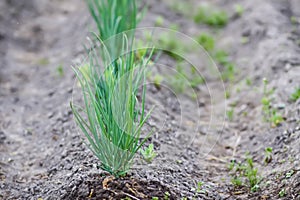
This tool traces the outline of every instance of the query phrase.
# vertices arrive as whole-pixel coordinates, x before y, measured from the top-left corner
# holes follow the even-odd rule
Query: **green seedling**
[[[298,20],[296,16],[292,16],[291,15],[290,20],[292,24],[297,24],[298,22]]]
[[[169,200],[170,198],[170,193],[169,192],[165,192],[164,196],[164,200]]]
[[[182,14],[188,16],[192,15],[191,14],[190,12],[192,9],[193,8],[191,4],[189,3],[184,2],[180,1],[174,2],[175,1],[171,1],[167,2],[171,8],[171,10],[177,13]]]
[[[296,102],[300,97],[300,87],[299,87],[295,89],[294,93],[291,94],[290,99],[291,101]]]
[[[278,194],[280,198],[281,196],[281,198],[285,196],[286,194],[286,192],[284,188],[283,189],[282,188]]]
[[[242,182],[241,178],[237,177],[235,177],[231,179],[231,183],[236,187],[241,187],[243,183]]]
[[[57,68],[57,72],[60,77],[63,77],[64,75],[64,70],[62,65],[59,65]]]
[[[296,160],[296,158],[292,156],[289,156],[289,162],[292,163]]]
[[[197,13],[194,18],[194,21],[197,23],[202,23],[206,24],[210,26],[217,27],[222,27],[228,24],[228,16],[226,12],[224,11],[217,10],[208,6],[203,5],[201,6],[200,6]]]
[[[189,81],[190,86],[193,88],[195,88],[199,86],[200,85],[205,83],[205,81],[198,73],[196,69],[197,68],[193,66],[191,67],[190,68],[190,73],[188,74],[186,73],[185,77],[187,77]]]
[[[221,74],[222,80],[230,82],[233,82],[235,78],[235,67],[233,63],[227,63],[224,65],[224,69]]]
[[[206,33],[204,33],[200,34],[197,38],[197,41],[206,51],[211,52],[214,50],[215,46],[215,41],[213,37]]]
[[[232,162],[231,160],[228,166],[229,171],[232,171],[236,165],[236,163],[233,159]]]
[[[248,77],[245,81],[247,86],[251,86],[253,84],[251,79],[249,78]]]
[[[152,197],[152,200],[159,200],[159,198],[157,197]]]
[[[153,79],[154,84],[156,88],[160,88],[162,81],[164,80],[163,76],[156,74]]]
[[[235,4],[237,5],[234,5],[234,9],[236,14],[240,17],[242,16],[244,12],[244,8],[239,4]]]
[[[279,112],[275,109],[272,110],[272,114],[270,118],[271,119],[269,119],[272,124],[273,127],[276,127],[281,124],[284,120],[281,114],[279,113],[277,113]]]
[[[180,29],[178,24],[173,24],[175,23],[171,24],[170,23],[169,29],[176,31],[180,31],[178,30]]]
[[[264,163],[267,164],[271,162],[272,160],[272,154],[273,150],[272,147],[269,147],[265,148],[265,154]]]
[[[231,94],[229,90],[226,90],[225,93],[225,98],[228,99],[231,97]]]
[[[195,88],[201,84],[205,83],[204,82],[204,80],[201,76],[200,77],[196,71],[195,67],[188,67],[184,68],[182,64],[180,62],[176,67],[176,73],[173,75],[167,77],[168,81],[168,82],[172,88],[177,93],[183,93],[188,88]],[[190,70],[190,71],[188,70],[189,68]]]
[[[153,160],[157,155],[157,154],[154,150],[154,145],[151,143],[147,148],[143,149],[140,150],[141,153],[145,161],[149,163],[153,161]]]
[[[241,44],[245,44],[249,43],[249,37],[242,37],[241,40]]]
[[[49,64],[49,62],[50,64],[49,59],[45,58],[41,58],[43,59],[38,60],[38,64],[41,65],[43,65],[44,66]]]
[[[192,88],[195,88],[200,85],[204,83],[205,82],[203,78],[201,76],[197,75],[191,75],[193,76],[189,77],[189,83]]]
[[[164,20],[162,16],[158,16],[155,21],[155,26],[157,26],[162,27],[164,24]]]
[[[182,164],[184,162],[181,160],[176,160],[177,165],[178,164]]]
[[[214,56],[214,60],[219,63],[219,64],[223,66],[223,71],[222,69],[221,76],[222,80],[227,81],[233,82],[235,78],[236,69],[235,68],[234,64],[230,62],[228,53],[222,50],[218,50],[220,51],[215,52]]]
[[[221,73],[221,77],[223,81],[225,81],[234,82],[236,71],[234,64],[229,61],[229,57],[228,53],[222,50],[218,50],[214,55],[214,58],[219,64],[223,66],[223,69]]]
[[[261,179],[258,175],[258,173],[257,168],[254,167],[253,160],[251,157],[247,156],[246,161],[246,163],[239,163],[231,162],[231,163],[228,170],[233,171],[233,176],[231,180],[231,182],[234,186],[239,187],[245,185],[243,186],[247,186],[250,188],[251,192],[254,192],[258,190],[259,188],[259,184],[261,180]]]
[[[260,187],[258,185],[259,183],[259,179],[257,175],[257,168],[254,168],[253,161],[253,159],[249,157],[247,159],[247,164],[249,165],[247,165],[245,170],[247,179],[248,179],[251,189],[252,192],[258,191],[256,190]]]
[[[289,170],[291,171],[287,172],[285,177],[288,179],[288,178],[292,178],[290,177],[294,174],[294,170]]]
[[[200,181],[197,183],[197,188],[196,193],[200,193],[205,194],[206,192],[203,188],[204,183]]]
[[[167,77],[168,83],[176,93],[183,93],[188,86],[185,79],[180,73],[175,73],[177,74],[173,75]]]
[[[180,93],[184,91],[184,90],[187,86],[186,87],[186,82],[185,78],[186,78],[185,72],[182,65],[180,64],[179,63],[176,67],[176,71],[175,75],[173,75],[169,77],[168,78],[168,82],[174,87],[172,88],[176,90],[175,91]]]
[[[263,97],[261,101],[263,106],[262,109],[264,116],[264,120],[268,122],[270,122],[272,127],[276,127],[277,126],[283,122],[283,118],[281,114],[279,113],[278,113],[277,109],[273,108],[272,109],[272,105],[271,101],[272,101],[271,95],[274,93],[274,89],[268,90],[268,81],[265,77],[263,81],[264,86],[263,93]]]
[[[286,159],[282,159],[278,161],[281,165],[282,164],[286,162]]]
[[[216,51],[213,57],[216,61],[217,62],[222,65],[224,65],[228,63],[229,63],[229,57],[228,53],[222,50],[217,50],[219,51]]]
[[[241,92],[241,88],[239,87],[237,87],[236,90],[237,93],[240,93]]]
[[[229,121],[233,121],[234,115],[234,108],[232,107],[231,109],[226,112],[227,117]]]
[[[160,44],[165,50],[164,52],[174,59],[179,62],[183,60],[183,58],[177,54],[183,52],[184,52],[189,50],[190,49],[173,35],[167,34],[162,34],[159,39]],[[174,52],[176,53],[173,53]]]

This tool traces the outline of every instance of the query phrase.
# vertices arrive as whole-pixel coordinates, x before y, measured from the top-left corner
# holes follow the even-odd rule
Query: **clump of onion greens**
[[[116,61],[111,63],[118,66],[119,72],[115,75],[114,70],[110,65],[105,70],[100,77],[99,72],[97,58],[99,58],[95,52],[91,52],[89,62],[90,70],[84,73],[77,69],[74,69],[81,86],[84,102],[84,106],[75,105],[71,102],[71,107],[75,117],[75,120],[87,139],[88,145],[93,152],[100,160],[102,168],[114,175],[118,176],[126,174],[130,167],[134,156],[145,142],[149,135],[143,140],[141,140],[141,129],[150,114],[145,114],[145,98],[146,92],[145,79],[146,67],[151,56],[145,56],[137,62],[135,58],[135,53],[132,51],[119,57]],[[123,48],[128,48],[126,36],[124,36],[124,41]],[[140,88],[141,93],[140,98],[140,103],[138,104],[137,96]],[[87,77],[86,73],[89,73]]]
[[[96,38],[102,44],[99,46],[94,46],[88,50],[89,58],[88,63],[84,65],[86,69],[74,69],[82,90],[83,99],[84,105],[80,106],[71,102],[70,104],[77,124],[86,137],[86,143],[101,162],[101,167],[105,170],[116,176],[120,176],[125,175],[130,168],[134,157],[149,136],[149,134],[141,140],[141,129],[148,118],[151,111],[146,114],[145,109],[146,85],[145,87],[146,68],[151,58],[152,53],[146,53],[141,57],[137,58],[133,49],[134,31],[127,31],[135,28],[139,19],[135,0],[87,0],[90,12],[97,25],[99,33]]]

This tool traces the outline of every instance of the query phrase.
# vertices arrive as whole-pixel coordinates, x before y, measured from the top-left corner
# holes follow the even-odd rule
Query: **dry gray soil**
[[[211,4],[226,11],[230,17],[227,25],[223,28],[213,29],[206,25],[194,23],[189,16],[198,5],[197,0],[189,0],[184,3],[189,12],[183,13],[173,6],[180,1],[160,0],[147,1],[149,8],[139,27],[154,27],[158,15],[164,18],[163,27],[168,28],[175,24],[179,26],[179,31],[193,38],[204,31],[212,34],[217,38],[216,46],[229,52],[230,59],[235,65],[237,72],[232,83],[224,82],[226,91],[230,91],[230,97],[225,101],[223,84],[204,70],[206,83],[195,88],[197,101],[187,92],[175,95],[169,87],[149,85],[147,110],[153,105],[157,105],[143,132],[154,128],[154,133],[147,143],[153,143],[158,155],[151,164],[146,164],[139,154],[128,176],[119,179],[107,178],[107,174],[98,168],[99,162],[83,143],[74,122],[69,104],[77,86],[71,65],[79,62],[85,53],[83,46],[90,30],[96,30],[83,0],[1,0],[0,6],[0,199],[120,199],[124,198],[139,199],[164,198],[169,191],[171,200],[185,197],[199,199],[300,199],[300,101],[292,102],[290,96],[296,87],[300,87],[300,4],[298,0],[223,0],[206,1]],[[235,187],[231,182],[232,175],[228,168],[231,161],[244,162],[246,152],[252,155],[254,164],[261,178],[259,191],[251,192],[248,186]],[[268,123],[264,122],[262,113],[263,81],[264,76],[268,79],[270,88],[274,88],[273,107],[277,107],[285,120],[277,127],[273,127]],[[166,54],[162,54],[154,66],[175,67],[176,61]],[[235,105],[233,120],[224,120],[225,102],[227,106]],[[264,164],[265,147],[273,147],[272,159],[270,163]],[[233,6],[238,3],[246,9],[241,16],[236,16]],[[62,76],[56,71],[59,65],[63,66],[64,72]],[[188,52],[194,59],[200,57],[194,51]],[[198,182],[203,182],[201,191],[197,191]],[[299,22],[291,21],[293,15]],[[215,95],[212,102],[211,89]],[[251,84],[246,84],[246,79],[251,80]],[[169,84],[166,78],[162,83]],[[210,121],[212,114],[215,120]],[[162,69],[161,75],[166,76]],[[201,113],[200,118],[196,111]],[[246,37],[248,41],[242,42]]]

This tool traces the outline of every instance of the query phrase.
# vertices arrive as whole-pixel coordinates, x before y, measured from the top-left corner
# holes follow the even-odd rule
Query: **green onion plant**
[[[101,168],[116,176],[121,176],[126,174],[130,168],[135,155],[140,149],[150,134],[141,139],[141,130],[144,124],[150,115],[151,111],[146,114],[145,109],[145,101],[146,91],[145,80],[146,68],[151,58],[153,52],[146,52],[138,58],[133,50],[134,35],[136,26],[139,20],[137,5],[135,0],[87,0],[88,6],[91,14],[96,23],[99,32],[96,36],[96,42],[101,45],[92,45],[92,48],[88,49],[89,58],[87,63],[82,67],[74,70],[81,87],[83,96],[83,106],[70,103],[76,122],[86,137],[86,143],[101,162]]]
[[[87,144],[95,155],[101,160],[101,167],[105,170],[116,176],[125,175],[132,163],[134,156],[145,142],[149,135],[145,139],[141,140],[141,129],[148,117],[150,113],[145,113],[145,70],[151,56],[146,58],[146,54],[139,62],[135,62],[135,53],[132,51],[120,57],[115,61],[110,64],[118,67],[119,72],[115,75],[114,68],[110,66],[106,67],[105,71],[101,73],[98,60],[100,56],[94,51],[90,53],[89,64],[90,71],[82,71],[74,69],[81,86],[85,106],[81,106],[71,103],[71,108],[75,116],[75,120],[87,139]],[[137,94],[141,85],[143,85],[141,89],[141,102],[138,106]],[[123,49],[128,49],[127,37],[124,35]]]

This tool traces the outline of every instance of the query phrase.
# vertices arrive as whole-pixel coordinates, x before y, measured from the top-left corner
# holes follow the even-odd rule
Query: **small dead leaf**
[[[113,176],[109,176],[107,177],[103,180],[102,185],[104,189],[108,189],[108,186],[109,182],[113,181],[115,178]]]
[[[245,191],[237,191],[232,194],[236,195],[240,195],[245,193]]]
[[[94,190],[95,189],[91,189],[90,193],[88,197],[88,198],[92,198],[92,197]]]
[[[262,200],[266,200],[270,198],[269,197],[265,195],[263,195],[259,198]]]
[[[139,192],[135,189],[131,187],[127,182],[126,185],[126,186],[128,189],[129,190],[136,196],[143,199],[147,197],[143,194]]]

